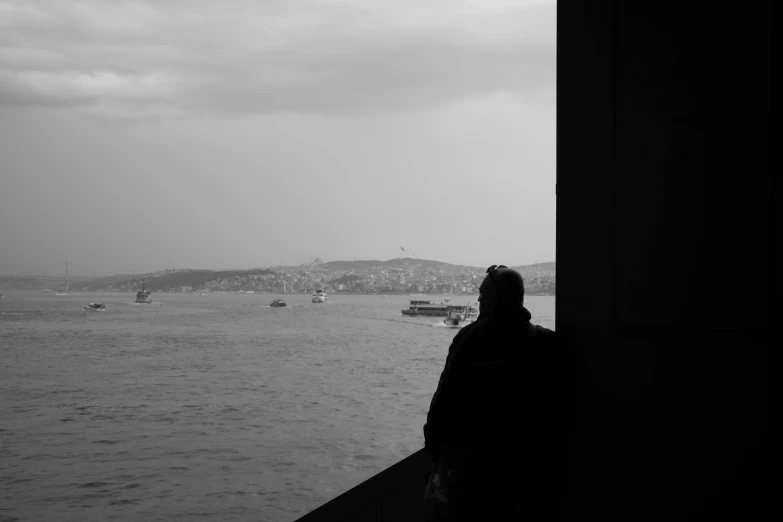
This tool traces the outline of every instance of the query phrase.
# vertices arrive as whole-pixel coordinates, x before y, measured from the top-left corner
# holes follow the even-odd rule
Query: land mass
[[[485,268],[451,264],[439,261],[410,258],[396,258],[385,261],[377,260],[314,262],[306,265],[269,267],[243,270],[174,269],[144,274],[121,274],[97,278],[75,277],[68,280],[69,291],[78,292],[107,291],[134,292],[141,289],[142,284],[153,292],[221,292],[284,293],[306,293],[321,289],[329,293],[374,294],[396,294],[417,293],[440,294],[476,294],[485,274]],[[525,282],[526,295],[555,295],[555,261],[512,267],[520,272]],[[0,276],[0,290],[65,290],[65,279],[27,276]]]

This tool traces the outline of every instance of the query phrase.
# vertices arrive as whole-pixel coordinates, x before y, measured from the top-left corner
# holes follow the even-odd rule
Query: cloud
[[[153,2],[103,2],[92,0],[17,1],[0,3],[0,104],[81,108],[111,116],[161,113],[187,115],[291,111],[313,113],[417,109],[500,91],[521,93],[555,86],[555,4],[538,2],[505,5],[498,1],[391,0],[388,4],[326,0],[311,1],[219,2],[173,0]]]

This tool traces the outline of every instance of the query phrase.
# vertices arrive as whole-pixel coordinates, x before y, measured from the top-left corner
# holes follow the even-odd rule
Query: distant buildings
[[[154,274],[145,274],[146,286],[154,292],[190,293],[193,289],[229,292],[281,293],[309,293],[320,287],[329,293],[380,294],[404,294],[411,293],[476,295],[485,275],[485,269],[428,262],[398,266],[371,266],[366,262],[358,262],[353,265],[344,262],[345,269],[339,270],[329,263],[313,265],[264,269],[223,271],[183,270],[164,271]],[[527,295],[554,295],[556,290],[555,262],[516,267],[523,276]],[[134,292],[141,287],[141,276],[131,275],[119,275],[88,283],[90,291],[104,291]],[[0,280],[0,288],[41,288],[51,282],[10,279]],[[86,281],[78,284],[87,285]]]

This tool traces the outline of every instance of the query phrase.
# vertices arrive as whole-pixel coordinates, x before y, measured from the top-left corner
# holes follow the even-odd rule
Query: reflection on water
[[[0,520],[169,520],[174,519],[287,521],[298,517],[423,447],[422,425],[456,328],[434,327],[433,318],[403,317],[400,311],[408,306],[408,296],[332,296],[328,305],[310,303],[310,295],[286,295],[287,308],[270,308],[270,295],[225,294],[201,295],[154,294],[152,305],[133,303],[133,294],[75,294],[60,296],[9,292],[0,307]],[[537,323],[554,329],[554,297],[527,297],[526,303]],[[107,306],[103,313],[83,311],[82,306],[98,299]],[[474,297],[452,297],[452,305],[476,301]]]

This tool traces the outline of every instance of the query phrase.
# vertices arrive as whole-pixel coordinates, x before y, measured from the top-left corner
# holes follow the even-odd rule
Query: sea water
[[[330,295],[328,303],[311,304],[309,295],[284,295],[288,308],[269,308],[273,294],[153,294],[153,304],[135,304],[133,293],[50,295],[9,291],[0,302],[0,520],[216,520],[292,521],[423,447],[422,426],[452,338],[459,330],[443,326],[442,319],[402,316],[401,310],[408,307],[409,296]],[[526,297],[534,322],[554,329],[555,297]],[[83,305],[99,300],[107,306],[105,312],[85,311]],[[450,304],[476,303],[476,296],[453,296]],[[442,295],[415,298],[442,301]]]

